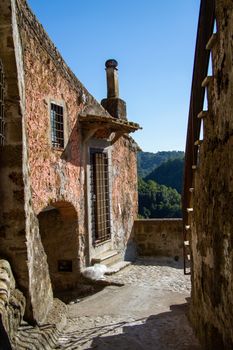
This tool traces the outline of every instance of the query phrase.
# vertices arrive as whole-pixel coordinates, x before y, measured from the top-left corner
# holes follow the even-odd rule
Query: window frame
[[[110,167],[111,161],[107,150],[103,148],[89,147],[90,167],[90,207],[91,229],[92,242],[94,246],[95,245],[102,244],[110,240],[112,236],[111,211],[111,196],[110,173]],[[98,164],[95,164],[97,155],[103,155],[103,157],[99,157],[105,162],[103,163],[99,162]],[[97,173],[97,169],[99,170],[99,174]]]
[[[54,150],[63,151],[65,148],[67,144],[68,138],[67,116],[67,111],[66,106],[64,101],[60,100],[53,99],[49,99],[48,107],[49,119],[49,137],[51,148]],[[59,108],[62,108],[63,114],[63,144],[59,144],[59,142],[57,142],[58,144],[56,147],[55,143],[56,141],[53,142],[53,127],[51,118],[52,106],[53,104]]]

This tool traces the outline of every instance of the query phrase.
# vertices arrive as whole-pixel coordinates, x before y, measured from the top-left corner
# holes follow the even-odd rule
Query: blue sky
[[[99,101],[106,96],[106,81],[104,65],[107,59],[114,58],[118,61],[120,92],[120,97],[126,101],[128,120],[138,122],[144,129],[132,135],[143,150],[153,152],[167,150],[184,150],[185,143],[188,113],[194,54],[199,6],[199,0],[120,0],[116,1],[102,0],[27,0],[30,6],[69,66],[94,97]]]

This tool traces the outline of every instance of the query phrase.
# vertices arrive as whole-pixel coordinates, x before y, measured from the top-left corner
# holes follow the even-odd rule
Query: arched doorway
[[[74,290],[77,285],[79,276],[78,249],[78,227],[77,214],[75,208],[70,203],[61,201],[61,202],[52,203],[41,211],[38,216],[40,233],[45,252],[47,256],[47,260],[49,268],[50,277],[54,295],[60,297],[62,300],[63,292]]]

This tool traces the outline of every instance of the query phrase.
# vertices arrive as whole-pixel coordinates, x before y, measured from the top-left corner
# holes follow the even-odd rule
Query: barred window
[[[56,148],[64,148],[64,122],[63,107],[54,103],[51,103],[50,108],[50,112],[51,132],[51,138],[52,146]]]
[[[1,59],[0,61],[0,146],[4,145],[5,137],[4,128],[5,124],[4,113],[4,100],[5,84],[5,80],[3,66]]]
[[[91,149],[91,165],[90,169],[91,171],[91,202],[92,222],[93,242],[96,244],[104,241],[110,239],[111,235],[110,220],[110,210],[109,187],[109,163],[107,154],[101,150]]]

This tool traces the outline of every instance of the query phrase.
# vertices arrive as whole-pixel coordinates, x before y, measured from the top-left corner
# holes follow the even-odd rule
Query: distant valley
[[[139,203],[139,217],[144,218],[169,218],[180,217],[182,216],[181,209],[181,197],[183,182],[184,152],[180,151],[163,151],[158,153],[142,152],[138,152],[138,181]]]

